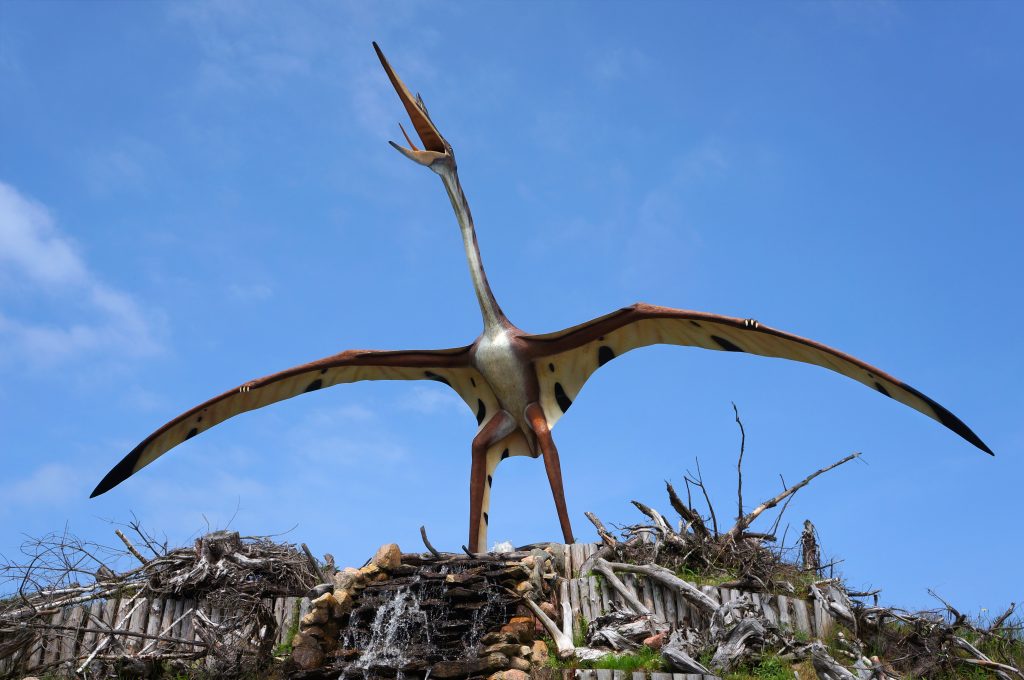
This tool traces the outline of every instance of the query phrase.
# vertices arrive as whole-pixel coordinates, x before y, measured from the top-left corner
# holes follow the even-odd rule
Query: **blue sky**
[[[421,523],[439,547],[455,551],[465,540],[472,413],[440,384],[384,383],[340,386],[240,417],[185,443],[109,494],[87,500],[98,479],[145,435],[181,411],[251,378],[350,348],[448,347],[469,343],[481,328],[454,218],[438,179],[389,148],[405,115],[369,46],[376,39],[454,146],[493,288],[510,319],[529,332],[555,331],[636,301],[747,317],[836,346],[905,379],[962,417],[998,454],[993,460],[929,419],[835,374],[791,362],[673,347],[637,350],[600,370],[555,430],[576,533],[591,539],[586,509],[615,524],[637,521],[631,498],[668,510],[662,480],[680,481],[697,456],[724,519],[735,513],[736,401],[748,430],[744,491],[750,504],[845,454],[862,450],[864,459],[820,479],[798,495],[786,515],[795,528],[808,516],[854,586],[881,586],[888,603],[930,607],[927,587],[975,613],[1024,599],[1019,582],[1001,577],[1024,558],[1018,519],[1024,456],[1021,339],[1024,110],[1024,11],[1014,3],[615,4],[609,3],[36,3],[0,2],[0,552],[12,554],[23,536],[63,528],[106,541],[114,538],[104,518],[126,520],[131,512],[175,542],[230,519],[242,533],[278,533],[357,566],[383,541],[418,551]],[[490,539],[522,543],[560,538],[541,463],[512,459],[498,469],[492,498]]]

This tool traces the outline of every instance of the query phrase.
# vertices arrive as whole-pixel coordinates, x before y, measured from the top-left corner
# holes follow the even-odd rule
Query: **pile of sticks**
[[[113,548],[79,539],[66,532],[27,541],[22,547],[23,558],[0,563],[0,581],[9,595],[0,600],[0,677],[29,669],[35,673],[88,674],[99,677],[109,672],[141,674],[166,663],[180,663],[183,669],[197,666],[235,670],[269,663],[278,625],[267,603],[272,597],[305,592],[323,579],[314,559],[291,544],[278,544],[266,537],[242,537],[236,532],[222,531],[205,534],[188,547],[169,549],[134,522],[126,526],[132,538],[119,528],[114,531],[124,548]],[[152,608],[171,601],[191,603],[180,611],[153,612]],[[128,559],[136,564],[116,569]]]

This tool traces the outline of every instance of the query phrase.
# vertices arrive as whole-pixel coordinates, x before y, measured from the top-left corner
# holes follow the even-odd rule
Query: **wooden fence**
[[[700,586],[701,590],[717,603],[729,602],[747,593],[770,622],[805,633],[810,637],[826,638],[833,625],[833,618],[816,602],[811,603],[799,598],[711,586]],[[566,546],[566,575],[569,579],[569,591],[572,610],[589,621],[616,608],[628,610],[621,596],[602,579],[579,574],[579,566],[598,549],[599,544],[577,544]],[[704,627],[709,624],[696,609],[677,593],[647,579],[643,575],[621,574],[620,578],[658,618],[674,626]],[[576,632],[580,632],[578,616]]]
[[[194,629],[193,621],[196,611],[201,611],[216,623],[230,617],[231,613],[209,605],[206,600],[164,598],[151,600],[128,596],[116,599],[96,600],[85,604],[61,609],[51,616],[48,629],[38,636],[26,650],[0,661],[0,676],[68,665],[80,666],[99,648],[98,655],[103,656],[123,652],[142,657],[186,652],[201,651],[203,646]],[[272,611],[277,624],[276,644],[286,642],[289,632],[309,609],[310,599],[302,597],[264,598],[263,603]],[[113,635],[108,630],[125,631]]]

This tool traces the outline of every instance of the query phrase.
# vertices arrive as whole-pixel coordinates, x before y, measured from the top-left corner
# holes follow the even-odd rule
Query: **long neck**
[[[490,288],[482,263],[470,209],[454,167],[450,168],[445,167],[438,173],[443,181],[459,223],[471,277],[478,301],[486,330],[493,330],[507,325],[508,321],[498,304]]]

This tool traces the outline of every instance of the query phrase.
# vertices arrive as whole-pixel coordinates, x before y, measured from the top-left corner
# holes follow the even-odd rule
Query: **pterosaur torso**
[[[574,542],[566,506],[557,449],[550,430],[568,409],[590,375],[607,362],[632,349],[662,343],[755,354],[816,364],[854,379],[934,419],[987,453],[992,451],[957,417],[921,392],[868,364],[825,345],[761,325],[756,321],[638,303],[574,327],[548,334],[530,335],[512,325],[495,300],[482,265],[469,206],[459,182],[453,150],[434,125],[421,99],[412,96],[374,43],[381,62],[401,100],[425,149],[419,150],[406,135],[410,148],[391,144],[409,158],[440,175],[458,219],[469,267],[484,323],[483,333],[469,346],[438,350],[379,351],[348,351],[243,384],[180,415],[147,437],[107,474],[91,495],[104,493],[175,446],[233,416],[324,387],[364,380],[436,380],[453,388],[475,413],[479,427],[471,446],[469,550],[476,552],[486,545],[490,488],[497,465],[508,456],[542,456],[565,541]]]

